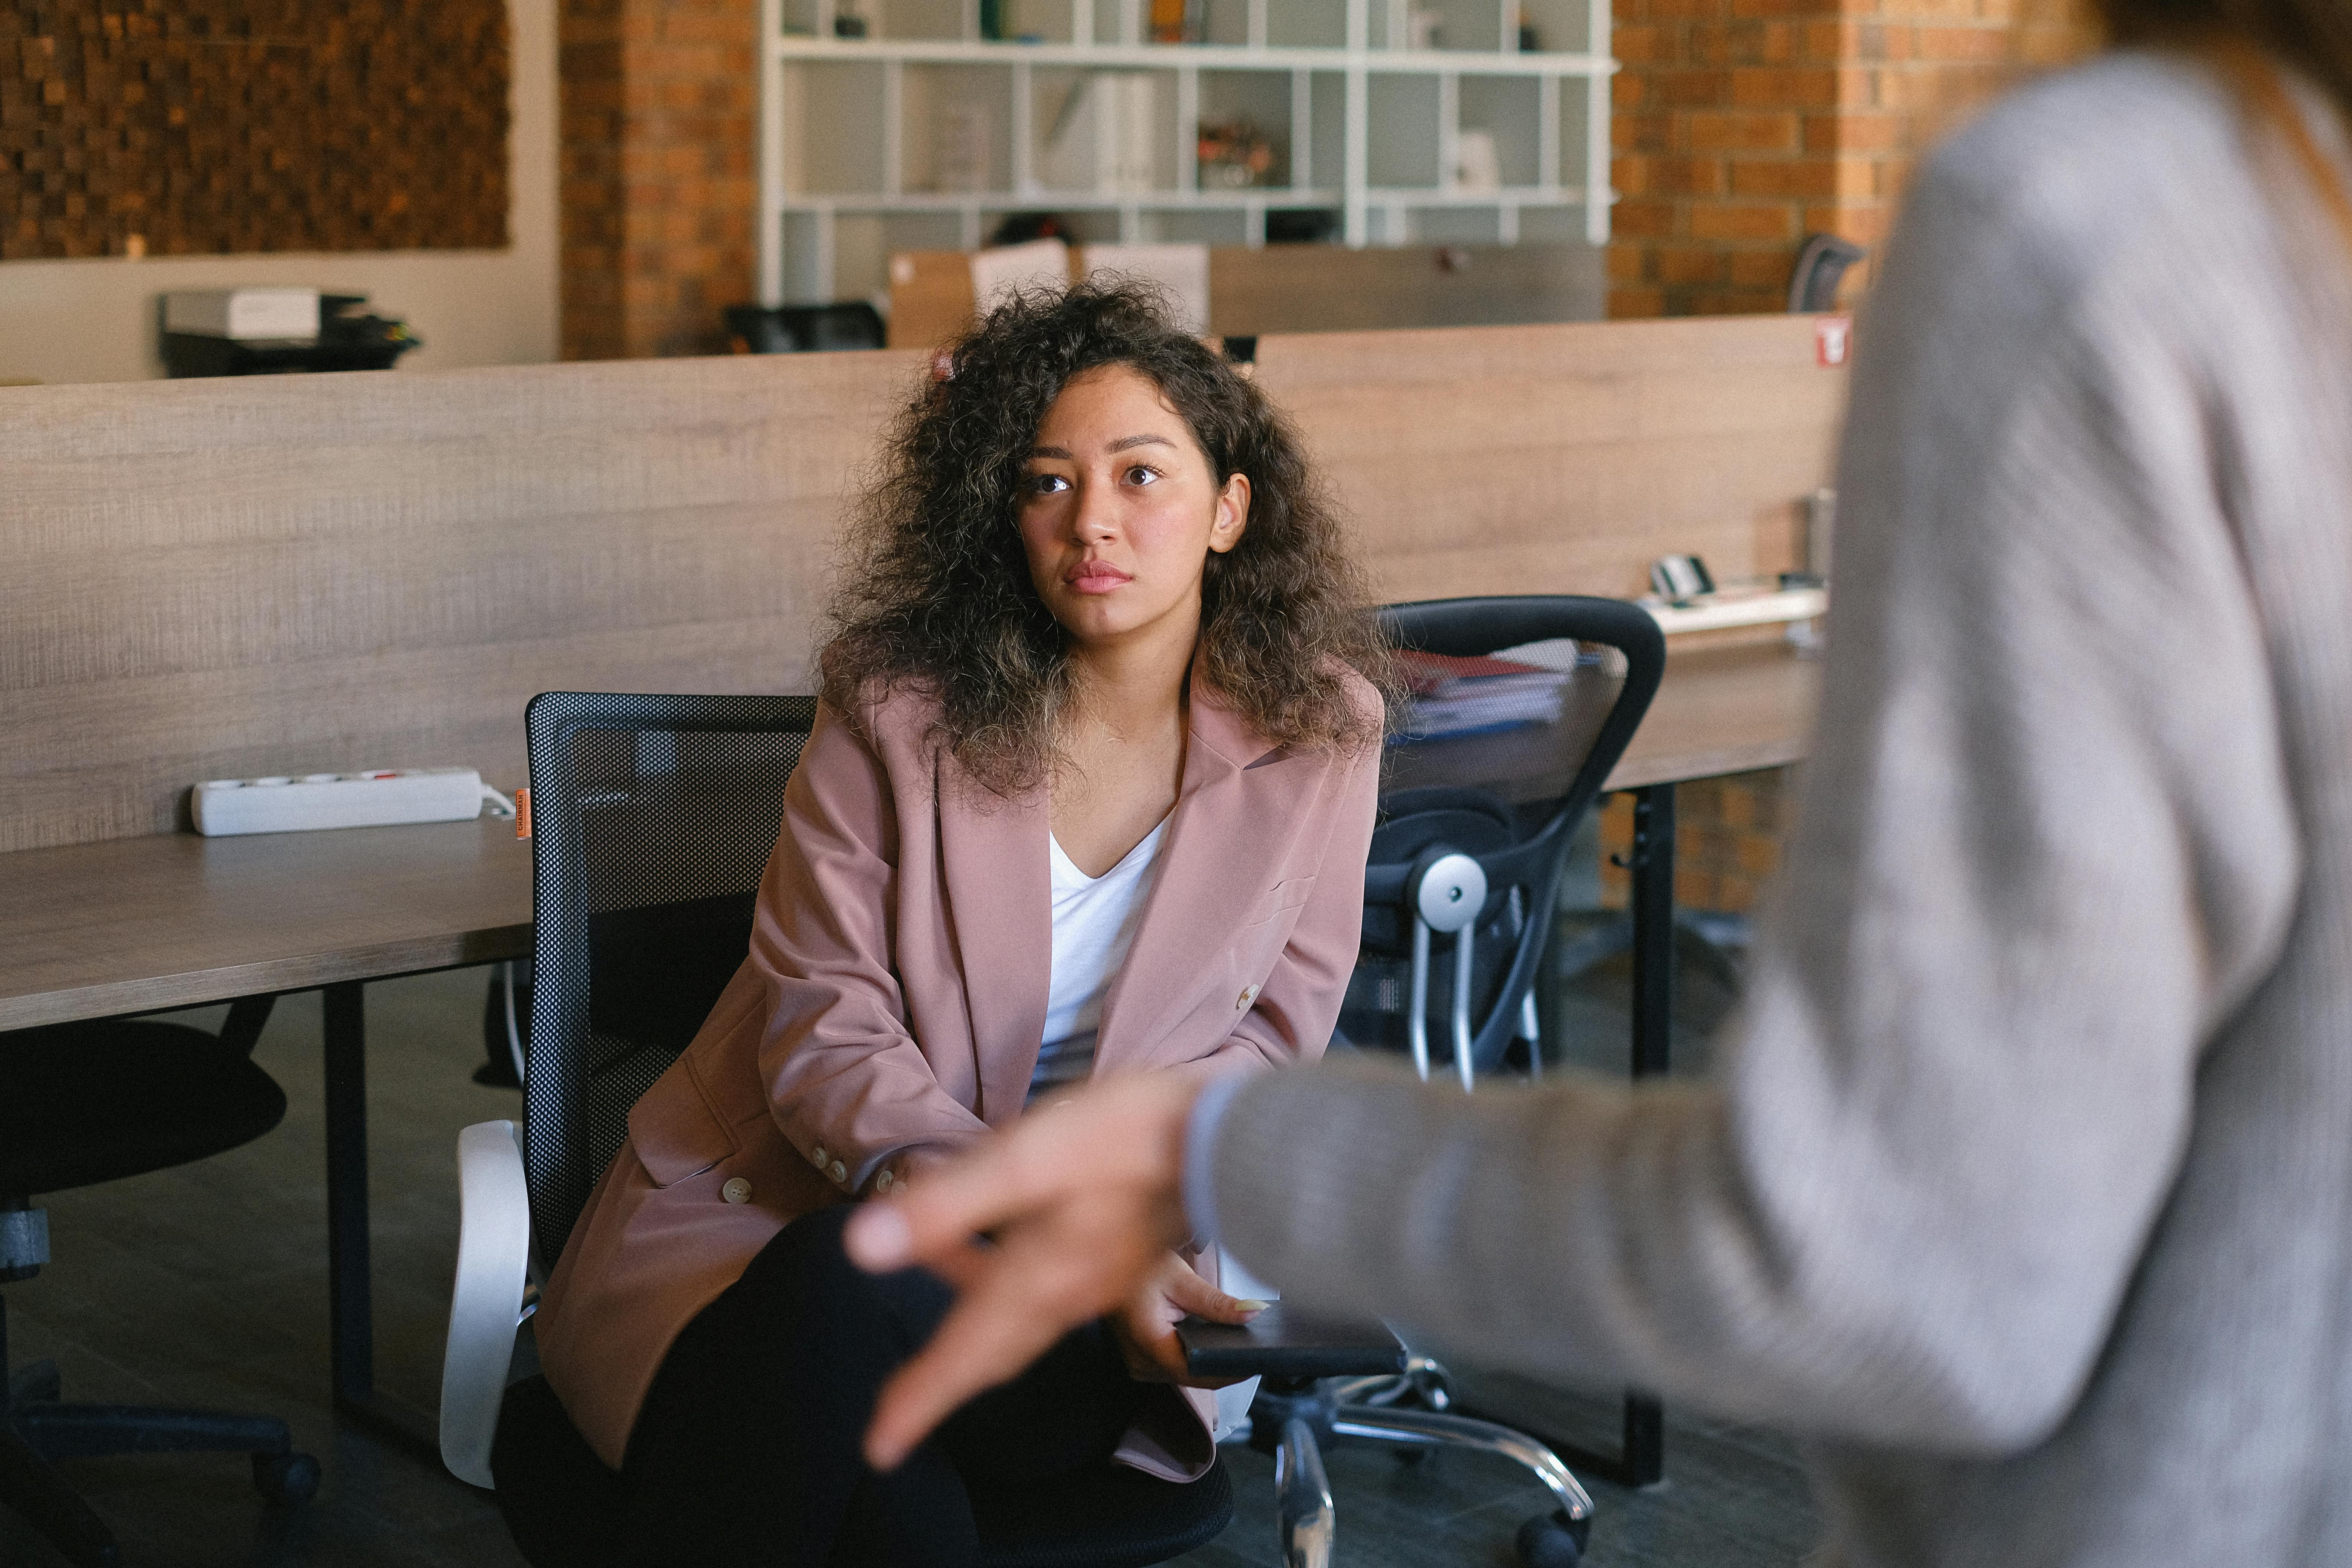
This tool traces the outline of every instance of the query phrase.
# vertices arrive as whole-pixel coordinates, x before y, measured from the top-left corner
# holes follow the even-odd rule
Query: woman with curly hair
[[[546,1373],[589,1445],[624,1477],[633,1563],[962,1564],[978,1561],[973,1500],[1114,1460],[1173,1482],[1197,1479],[1213,1464],[1213,1394],[1182,1384],[1173,1324],[1187,1312],[1243,1321],[1252,1306],[1215,1289],[1213,1260],[1170,1251],[1120,1309],[1068,1334],[1035,1367],[983,1397],[888,1476],[866,1470],[858,1443],[879,1384],[947,1312],[949,1285],[919,1270],[876,1279],[846,1263],[839,1237],[853,1198],[893,1193],[1065,1083],[1150,1072],[1205,1079],[1315,1058],[1329,1036],[1355,954],[1379,765],[1383,655],[1334,520],[1286,424],[1247,379],[1167,321],[1150,293],[1112,284],[1008,303],[962,342],[904,414],[853,532],[855,552],[822,661],[822,700],[758,898],[749,955],[693,1044],[632,1110],[629,1137],[583,1215],[542,1296],[538,1335]]]

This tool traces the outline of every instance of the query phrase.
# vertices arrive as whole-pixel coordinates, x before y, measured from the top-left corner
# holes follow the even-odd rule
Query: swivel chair
[[[525,1123],[481,1122],[460,1133],[461,1236],[441,1399],[440,1442],[446,1466],[468,1483],[492,1489],[520,1550],[541,1568],[593,1568],[611,1562],[622,1505],[618,1478],[592,1452],[541,1376],[510,1381],[520,1329],[535,1308],[530,1293],[559,1255],[594,1184],[624,1141],[628,1110],[690,1042],[747,950],[756,889],[779,832],[783,789],[815,717],[814,699],[543,693],[527,710],[534,876],[534,970],[524,1054]],[[1187,1487],[1108,1464],[1013,1498],[990,1499],[977,1520],[990,1568],[1142,1568],[1206,1543],[1230,1522],[1233,1498],[1223,1465]]]
[[[274,1000],[262,997],[236,1003],[219,1037],[185,1025],[149,1020],[117,1020],[39,1026],[0,1036],[0,1283],[32,1279],[49,1259],[47,1214],[29,1201],[37,1194],[127,1177],[207,1157],[249,1142],[276,1127],[287,1109],[283,1090],[250,1057]],[[77,1568],[113,1568],[121,1560],[113,1534],[54,1468],[56,1461],[138,1452],[232,1451],[250,1454],[253,1483],[273,1504],[298,1504],[316,1493],[320,1469],[312,1457],[294,1452],[288,1426],[277,1418],[194,1410],[62,1403],[58,1368],[47,1361],[9,1372],[4,1301],[0,1303],[0,1504],[20,1514]]]
[[[1352,1046],[1409,1049],[1423,1079],[1429,1077],[1432,1023],[1441,1021],[1465,1091],[1520,1044],[1530,1072],[1540,1072],[1540,1029],[1534,990],[1573,840],[1654,698],[1664,670],[1664,641],[1654,620],[1637,605],[1601,597],[1533,595],[1452,599],[1389,605],[1381,614],[1388,636],[1398,647],[1460,657],[1537,644],[1570,645],[1581,654],[1568,671],[1559,718],[1502,734],[1410,743],[1392,752],[1389,773],[1432,781],[1383,795],[1368,866],[1362,952],[1342,1011],[1341,1032]],[[1442,942],[1451,944],[1451,962],[1439,968],[1432,959]]]
[[[1461,1088],[1502,1067],[1515,1042],[1524,1046],[1530,1072],[1540,1069],[1539,1026],[1532,993],[1573,839],[1646,710],[1664,672],[1664,642],[1654,620],[1633,604],[1579,595],[1462,598],[1390,605],[1381,618],[1395,647],[1467,657],[1537,643],[1572,643],[1583,655],[1570,669],[1559,719],[1521,731],[1395,749],[1388,772],[1452,779],[1384,794],[1367,868],[1364,942],[1335,1046],[1409,1050],[1423,1079],[1430,1077],[1432,1023],[1445,1029]],[[1593,1505],[1565,1463],[1546,1445],[1511,1427],[1456,1412],[1443,1365],[1411,1351],[1382,1327],[1311,1321],[1276,1308],[1239,1327],[1188,1321],[1179,1331],[1195,1375],[1264,1377],[1252,1414],[1252,1444],[1276,1453],[1280,1540],[1288,1568],[1326,1568],[1337,1528],[1318,1446],[1330,1438],[1370,1439],[1413,1448],[1460,1447],[1497,1453],[1526,1465],[1556,1505],[1522,1524],[1516,1547],[1527,1568],[1573,1568],[1588,1538]],[[1442,942],[1452,947],[1449,964],[1433,962]]]

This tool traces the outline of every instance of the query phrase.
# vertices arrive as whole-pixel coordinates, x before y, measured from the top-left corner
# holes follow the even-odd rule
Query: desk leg
[[[1670,1066],[1670,1019],[1674,970],[1675,785],[1668,782],[1635,791],[1631,897],[1633,927],[1631,1071],[1636,1080],[1667,1072]],[[1629,1394],[1624,1406],[1622,1463],[1624,1484],[1637,1487],[1654,1485],[1663,1479],[1663,1415],[1660,1402],[1643,1394]]]
[[[363,987],[354,981],[323,988],[331,1314],[333,1384],[337,1404],[369,1402],[373,1393],[371,1246],[366,1141]]]
[[[1631,1070],[1635,1080],[1665,1073],[1670,1066],[1669,1032],[1675,937],[1674,899],[1675,785],[1666,783],[1634,790],[1634,842],[1630,860],[1633,980]],[[1613,1456],[1528,1428],[1522,1421],[1503,1420],[1538,1440],[1576,1468],[1631,1489],[1651,1486],[1663,1480],[1663,1409],[1658,1399],[1629,1389],[1623,1403],[1622,1445]],[[1502,1420],[1497,1415],[1464,1408],[1459,1413]]]
[[[401,1448],[437,1461],[437,1443],[425,1435],[426,1425],[415,1415],[389,1405],[373,1384],[371,1237],[366,1140],[365,1035],[362,982],[346,982],[322,987],[332,1384],[335,1410]]]

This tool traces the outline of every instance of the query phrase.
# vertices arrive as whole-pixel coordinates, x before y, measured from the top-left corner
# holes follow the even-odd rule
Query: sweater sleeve
[[[1672,1401],[1841,1437],[1961,1452],[2006,1452],[2033,1442],[2066,1414],[2094,1367],[2185,1156],[2201,1050],[2274,961],[2296,897],[2300,853],[2260,614],[2237,551],[2229,398],[2179,300],[2126,267],[2074,266],[2043,218],[1945,161],[1925,172],[1864,327],[1842,466],[1838,595],[1822,713],[1785,874],[1772,894],[1745,1005],[1709,1081],[1640,1087],[1577,1080],[1464,1098],[1367,1071],[1282,1074],[1234,1092],[1213,1142],[1214,1206],[1225,1245],[1299,1302],[1378,1312],[1494,1364],[1595,1384],[1646,1385]]]

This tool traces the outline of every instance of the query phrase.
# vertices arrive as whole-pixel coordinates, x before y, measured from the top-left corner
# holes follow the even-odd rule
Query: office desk
[[[1670,653],[1660,689],[1604,787],[1634,795],[1634,839],[1630,861],[1633,985],[1631,1065],[1637,1080],[1668,1071],[1673,967],[1675,827],[1674,786],[1681,782],[1786,764],[1804,755],[1819,699],[1820,666],[1782,641],[1758,646]],[[1483,787],[1515,803],[1552,800],[1566,795],[1598,726],[1605,696],[1589,700],[1581,711],[1572,690],[1563,722],[1399,747],[1384,765],[1384,789],[1443,784]],[[1609,1456],[1548,1436],[1541,1440],[1573,1464],[1627,1486],[1647,1486],[1663,1479],[1663,1411],[1655,1399],[1631,1393],[1626,1399],[1621,1450]]]
[[[170,1009],[313,988],[323,992],[331,1359],[336,1407],[412,1446],[433,1447],[415,1417],[384,1408],[373,1386],[365,1111],[363,982],[523,955],[530,943],[530,857],[509,818],[471,822],[208,839],[191,834],[160,835],[0,855],[0,1029]]]
[[[530,855],[506,818],[475,822],[212,839],[178,833],[0,854],[0,1029],[200,1005],[245,996],[317,988],[323,991],[332,1364],[337,1408],[375,1425],[407,1426],[380,1405],[373,1385],[366,1177],[363,984],[367,980],[522,956],[530,944]],[[1637,1076],[1665,1070],[1672,910],[1673,783],[1786,763],[1801,756],[1818,689],[1818,666],[1779,646],[1671,656],[1659,694],[1608,786],[1635,791],[1633,1065]],[[1626,1474],[1655,1479],[1656,1443],[1629,1423]],[[1489,738],[1507,747],[1527,744],[1527,731]]]

